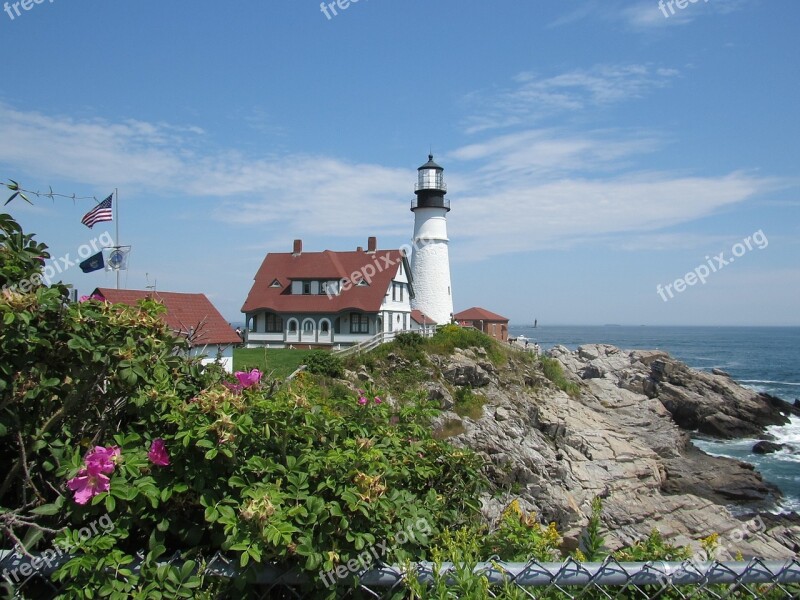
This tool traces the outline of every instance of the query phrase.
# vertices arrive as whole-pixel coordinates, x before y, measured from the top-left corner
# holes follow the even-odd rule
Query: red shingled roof
[[[186,335],[191,328],[196,328],[202,323],[192,345],[199,346],[210,344],[236,344],[242,341],[204,294],[197,294],[136,290],[119,290],[107,288],[97,288],[94,293],[113,303],[119,303],[135,306],[141,299],[152,298],[164,304],[167,310],[162,316],[169,327],[177,333]]]
[[[472,307],[456,314],[452,317],[457,321],[497,321],[508,322],[509,319],[500,315],[479,307]]]
[[[325,251],[321,252],[271,253],[266,256],[254,279],[254,283],[242,308],[242,312],[248,313],[264,309],[282,313],[333,313],[349,310],[359,310],[365,312],[378,312],[391,282],[404,258],[400,250],[378,250],[372,253],[361,250],[341,252]],[[350,288],[331,298],[327,294],[309,295],[291,294],[291,280],[340,281],[344,279],[351,281]],[[369,275],[374,270],[366,286],[355,285],[356,281],[352,281],[354,272]],[[270,287],[276,279],[282,287]]]
[[[421,311],[417,309],[411,311],[411,318],[417,323],[421,325],[436,325],[436,321],[431,318]]]

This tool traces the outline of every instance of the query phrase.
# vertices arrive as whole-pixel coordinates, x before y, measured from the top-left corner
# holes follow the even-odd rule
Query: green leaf
[[[50,504],[46,504],[29,511],[33,514],[40,516],[51,516],[57,514],[61,511],[62,506],[57,503]]]
[[[257,547],[253,545],[248,548],[248,554],[252,557],[255,562],[261,562],[261,558],[262,556],[261,552]]]
[[[234,487],[246,487],[247,485],[244,480],[239,475],[235,475],[230,477],[228,481],[229,486]]]

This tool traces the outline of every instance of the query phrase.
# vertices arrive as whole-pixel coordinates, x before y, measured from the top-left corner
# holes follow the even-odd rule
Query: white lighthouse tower
[[[418,169],[418,182],[415,189],[416,199],[412,201],[411,209],[415,216],[411,269],[415,294],[412,300],[412,308],[419,310],[439,324],[447,324],[452,320],[453,311],[446,216],[450,209],[449,200],[445,199],[446,187],[443,178],[443,168],[433,161],[433,156],[429,154],[429,161]]]

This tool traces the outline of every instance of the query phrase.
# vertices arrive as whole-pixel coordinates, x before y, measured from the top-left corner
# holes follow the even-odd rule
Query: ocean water
[[[800,398],[800,327],[701,327],[597,326],[512,326],[510,332],[512,336],[522,335],[540,344],[543,350],[560,344],[575,350],[579,345],[593,343],[608,343],[624,349],[662,349],[694,368],[704,370],[719,368],[725,370],[739,383],[754,390],[768,393],[790,402]],[[779,509],[800,511],[800,418],[793,418],[791,424],[769,428],[767,432],[776,437],[776,442],[793,445],[795,450],[766,455],[754,455],[751,450],[757,439],[726,441],[696,438],[694,444],[710,454],[732,457],[753,464],[767,480],[777,485],[785,495]]]

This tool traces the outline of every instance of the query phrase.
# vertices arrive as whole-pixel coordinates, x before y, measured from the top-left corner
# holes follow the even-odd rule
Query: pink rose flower
[[[109,474],[113,472],[121,454],[120,448],[116,446],[105,447],[101,446],[96,446],[86,454],[84,461],[87,467],[92,468],[97,472]]]
[[[368,401],[366,397],[365,396],[361,396],[358,401],[358,404],[364,406],[362,405],[366,405]]]
[[[164,440],[160,438],[157,438],[152,441],[151,447],[148,453],[148,458],[154,465],[161,466],[168,466],[170,462],[169,456],[165,446]]]
[[[241,385],[244,389],[251,387],[259,382],[262,376],[262,374],[258,369],[254,369],[250,372],[236,372],[235,375]]]
[[[93,497],[103,492],[107,492],[110,488],[110,481],[108,477],[98,470],[98,463],[92,463],[85,468],[81,469],[76,476],[68,481],[67,485],[69,489],[75,492],[74,498],[77,504],[81,505],[85,504]]]

